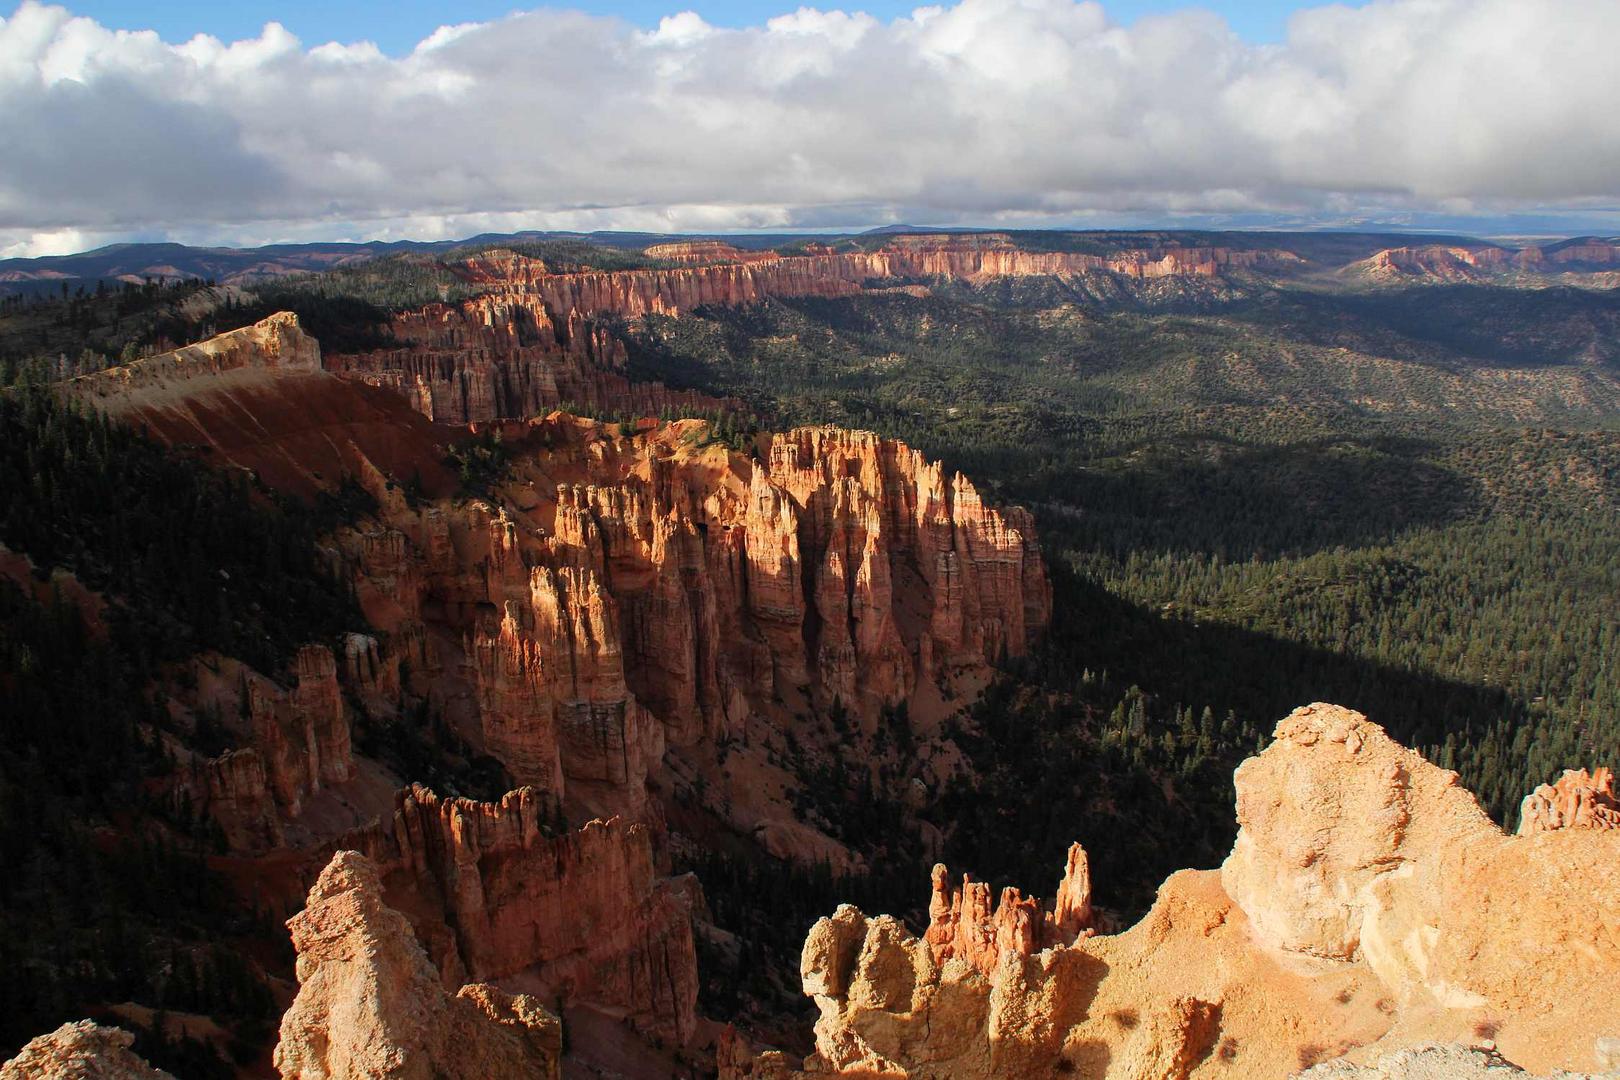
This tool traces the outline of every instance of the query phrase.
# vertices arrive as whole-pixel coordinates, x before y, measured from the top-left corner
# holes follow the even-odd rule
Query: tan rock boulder
[[[1561,831],[1509,839],[1489,820],[1455,776],[1398,745],[1360,713],[1320,704],[1298,710],[1279,725],[1273,745],[1237,770],[1239,837],[1222,870],[1222,882],[1266,943],[1296,953],[1366,963],[1400,1002],[1456,1008],[1491,1008],[1535,1019],[1556,1010],[1601,970],[1620,974],[1620,881],[1612,870],[1620,845],[1616,833]],[[1591,959],[1574,967],[1566,961],[1577,954]]]
[[[37,1037],[25,1045],[15,1057],[0,1066],[0,1080],[176,1080],[168,1073],[154,1068],[130,1049],[135,1037],[122,1029],[98,1025],[88,1019],[65,1024],[51,1033]]]
[[[1387,906],[1379,897],[1386,886],[1407,893],[1417,871],[1432,871],[1445,851],[1499,837],[1499,832],[1452,773],[1428,764],[1418,753],[1402,748],[1362,714],[1330,705],[1316,704],[1295,711],[1277,726],[1274,743],[1262,754],[1244,762],[1235,775],[1239,832],[1232,854],[1222,866],[1222,884],[1268,941],[1293,951],[1337,959],[1352,959],[1362,947],[1363,928]]]

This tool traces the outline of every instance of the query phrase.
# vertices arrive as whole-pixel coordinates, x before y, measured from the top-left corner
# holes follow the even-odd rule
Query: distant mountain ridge
[[[75,254],[0,260],[0,293],[41,291],[58,287],[60,283],[93,284],[99,281],[140,283],[146,280],[210,279],[222,284],[239,284],[344,267],[391,255],[410,253],[444,253],[460,249],[561,240],[578,240],[609,247],[638,249],[664,241],[722,240],[738,248],[756,250],[809,241],[860,244],[860,239],[902,235],[999,233],[1021,247],[1062,249],[1077,244],[1100,250],[1140,246],[1144,237],[1189,246],[1232,245],[1236,239],[1291,249],[1315,262],[1351,261],[1370,257],[1381,248],[1446,246],[1453,247],[1518,249],[1467,236],[1392,232],[1291,232],[1180,230],[992,230],[895,225],[849,234],[782,233],[738,235],[716,234],[663,234],[632,232],[546,232],[488,233],[460,239],[275,244],[249,248],[200,247],[168,242],[114,244]],[[1620,243],[1620,238],[1583,236],[1541,244],[1544,254],[1583,245]]]

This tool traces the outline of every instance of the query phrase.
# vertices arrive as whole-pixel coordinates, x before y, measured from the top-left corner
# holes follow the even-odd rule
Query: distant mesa
[[[1388,248],[1343,268],[1341,275],[1381,283],[1426,282],[1449,283],[1482,281],[1517,274],[1557,274],[1569,272],[1598,272],[1620,268],[1620,243],[1588,238],[1540,247],[1532,246],[1517,250],[1487,245],[1470,246],[1435,244]]]

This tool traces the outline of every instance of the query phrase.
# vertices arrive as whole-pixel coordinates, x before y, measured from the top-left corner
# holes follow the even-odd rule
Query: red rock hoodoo
[[[1590,772],[1586,770],[1567,770],[1555,784],[1541,786],[1524,800],[1521,807],[1519,831],[1520,835],[1562,829],[1620,829],[1620,797],[1616,793],[1613,771],[1607,768],[1597,768]]]
[[[306,908],[288,922],[296,952],[299,993],[283,1017],[274,1061],[282,1080],[360,1080],[385,1076],[408,1080],[531,1076],[542,1079],[558,1077],[562,1038],[559,1020],[528,994],[511,995],[490,985],[468,985],[453,996],[447,992],[402,915],[384,904],[376,868],[358,852],[337,852],[310,892]]]

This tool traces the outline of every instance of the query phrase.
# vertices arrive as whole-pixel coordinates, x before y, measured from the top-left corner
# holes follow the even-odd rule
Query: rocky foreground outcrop
[[[1602,1080],[1598,1075],[1561,1071],[1552,1076],[1537,1078],[1504,1058],[1492,1048],[1449,1044],[1431,1044],[1401,1050],[1381,1057],[1370,1065],[1358,1065],[1342,1060],[1315,1066],[1301,1073],[1298,1080]],[[1611,1077],[1617,1074],[1609,1071],[1605,1076]]]
[[[274,1064],[284,1080],[445,1080],[501,1077],[550,1078],[560,1076],[561,1030],[559,1020],[528,994],[511,995],[488,984],[467,985],[451,996],[402,915],[384,904],[376,867],[356,852],[338,852],[310,892],[306,908],[288,923],[297,953],[298,995],[282,1020]]]
[[[176,1080],[171,1074],[154,1068],[130,1049],[135,1037],[119,1028],[98,1025],[89,1020],[64,1024],[51,1033],[34,1038],[13,1058],[0,1067],[0,1080]]]
[[[1279,724],[1273,745],[1237,770],[1239,838],[1221,871],[1183,871],[1166,880],[1152,909],[1137,926],[1117,935],[1084,935],[1043,947],[1033,933],[1001,934],[1003,926],[1038,926],[1073,902],[1045,907],[1013,894],[988,921],[997,936],[977,950],[942,949],[935,930],[920,940],[896,920],[844,907],[812,929],[803,953],[803,988],[818,1006],[817,1053],[800,1067],[774,1053],[752,1058],[731,1044],[722,1056],[728,1077],[866,1076],[928,1078],[1089,1076],[1174,1078],[1214,1076],[1283,1077],[1328,1058],[1351,1055],[1346,1067],[1425,1042],[1491,1039],[1507,1058],[1535,1071],[1611,1066],[1598,1053],[1620,1029],[1620,836],[1611,831],[1566,829],[1510,838],[1490,822],[1451,772],[1430,765],[1357,712],[1321,704],[1300,709]],[[1396,1061],[1364,1075],[1441,1076]]]

